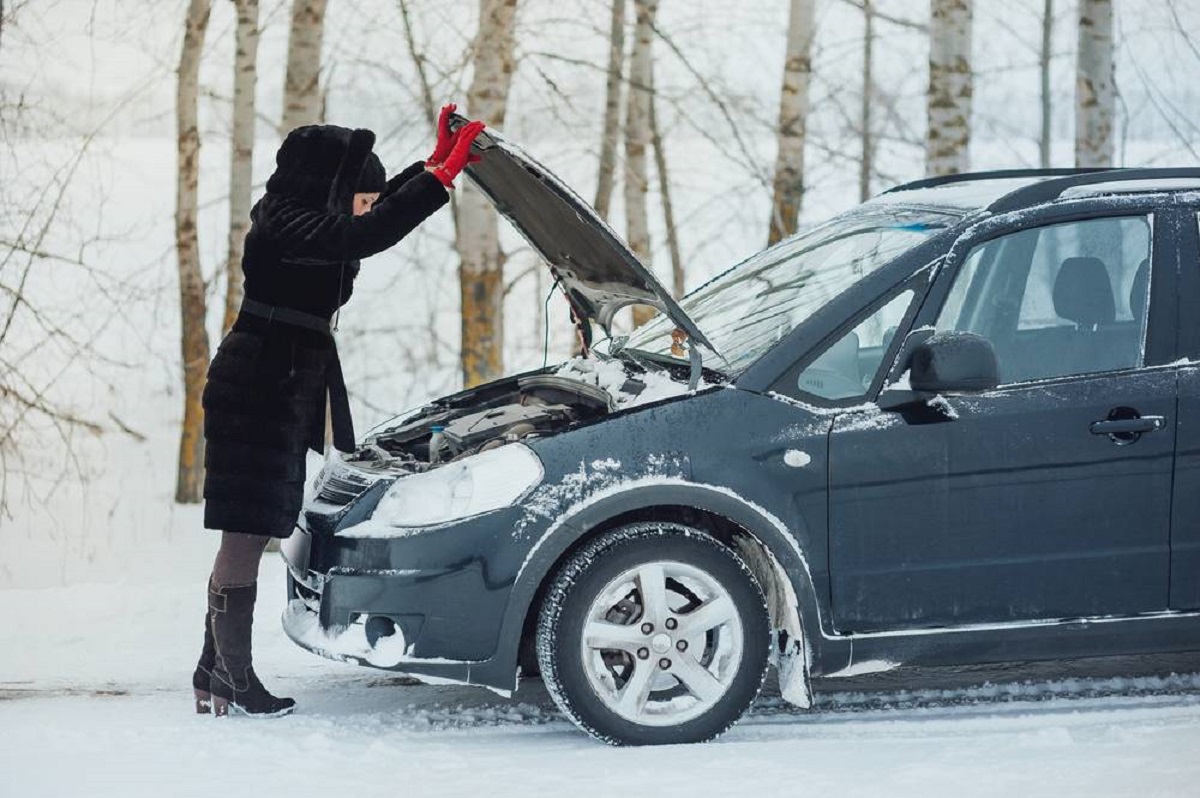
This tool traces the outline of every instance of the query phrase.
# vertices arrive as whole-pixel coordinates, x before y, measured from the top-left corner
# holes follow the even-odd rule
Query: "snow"
[[[566,362],[556,371],[556,375],[601,388],[611,395],[617,408],[622,409],[635,407],[709,389],[716,387],[701,378],[694,392],[689,392],[687,384],[674,380],[666,371],[649,371],[643,374],[628,375],[621,361],[576,357]],[[638,394],[630,393],[623,389],[629,381],[637,381],[645,386]]]
[[[273,556],[264,563],[255,630],[256,664],[266,684],[298,700],[297,714],[268,722],[193,714],[188,679],[200,640],[204,562],[185,563],[172,586],[111,585],[0,591],[0,754],[0,795],[16,798],[250,795],[266,798],[300,795],[421,796],[485,795],[494,798],[564,792],[580,798],[634,793],[650,782],[659,796],[778,795],[804,784],[806,792],[896,798],[1055,796],[1194,795],[1200,772],[1200,677],[1190,674],[1030,682],[1019,679],[952,689],[899,690],[873,681],[894,678],[895,672],[838,681],[817,693],[817,713],[793,711],[769,690],[741,723],[711,745],[619,750],[593,742],[560,716],[538,680],[526,679],[511,701],[477,688],[414,685],[389,673],[330,662],[298,649],[285,638],[277,619],[284,606],[282,562]]]

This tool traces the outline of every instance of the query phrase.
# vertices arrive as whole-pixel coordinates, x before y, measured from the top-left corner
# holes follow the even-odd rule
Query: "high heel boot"
[[[257,584],[234,587],[220,587],[210,584],[209,597],[210,622],[214,641],[215,657],[213,670],[209,683],[213,710],[217,716],[227,715],[231,709],[246,715],[256,717],[277,717],[291,713],[295,705],[293,698],[278,698],[269,693],[259,680],[252,667],[251,648],[251,632]]]

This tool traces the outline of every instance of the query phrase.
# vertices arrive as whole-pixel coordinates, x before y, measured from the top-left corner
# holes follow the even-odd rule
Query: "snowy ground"
[[[217,719],[192,714],[188,677],[199,645],[207,551],[202,546],[171,585],[93,585],[0,591],[0,796],[333,795],[521,795],[569,792],[574,796],[644,793],[665,796],[835,794],[839,796],[1198,796],[1200,787],[1200,676],[1171,670],[1200,671],[1200,657],[1139,664],[1144,676],[1029,683],[1021,673],[961,675],[954,690],[900,691],[892,674],[840,683],[820,694],[820,713],[795,713],[769,696],[721,740],[708,745],[635,750],[610,748],[593,742],[560,717],[538,682],[529,680],[511,702],[472,688],[413,686],[388,674],[320,660],[292,646],[279,628],[284,568],[275,556],[264,564],[255,643],[260,670],[267,684],[298,699],[298,714],[281,720]]]

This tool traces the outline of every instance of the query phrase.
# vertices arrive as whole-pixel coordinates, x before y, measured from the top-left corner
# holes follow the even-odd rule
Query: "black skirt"
[[[285,538],[293,532],[301,509],[306,471],[306,449],[319,447],[323,434],[328,372],[338,356],[332,338],[288,325],[263,323],[243,315],[221,342],[211,363],[202,397],[205,441],[204,524],[205,528]]]

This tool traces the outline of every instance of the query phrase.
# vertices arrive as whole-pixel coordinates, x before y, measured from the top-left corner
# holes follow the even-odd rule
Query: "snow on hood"
[[[600,360],[593,358],[578,357],[567,361],[556,371],[555,375],[600,388],[611,395],[618,409],[630,408],[690,393],[686,383],[673,379],[667,372],[648,372],[631,377],[627,372],[622,362],[618,360]],[[714,386],[701,379],[695,391],[706,389]],[[638,382],[645,386],[640,392],[635,390]]]

